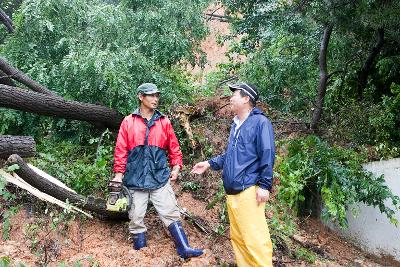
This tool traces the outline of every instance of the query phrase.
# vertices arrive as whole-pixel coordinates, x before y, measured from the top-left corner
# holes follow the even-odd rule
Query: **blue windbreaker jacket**
[[[236,125],[234,122],[231,127],[228,145],[224,153],[209,160],[210,165],[213,170],[218,170],[223,169],[222,177],[225,190],[227,194],[236,194],[253,185],[257,185],[264,189],[271,190],[273,177],[273,167],[275,159],[274,134],[271,123],[261,110],[254,108],[251,112],[248,117],[238,129],[235,135],[235,129]]]

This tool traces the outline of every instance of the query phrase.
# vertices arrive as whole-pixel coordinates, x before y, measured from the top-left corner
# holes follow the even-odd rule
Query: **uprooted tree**
[[[24,111],[42,115],[85,121],[93,124],[97,126],[106,127],[113,130],[118,129],[123,117],[119,112],[103,106],[69,100],[64,99],[37,82],[21,71],[15,68],[4,59],[0,57],[0,69],[2,76],[0,80],[0,107]],[[54,197],[62,201],[68,200],[70,203],[93,212],[102,217],[109,219],[122,219],[127,218],[127,213],[120,213],[110,212],[106,210],[106,204],[105,200],[91,197],[87,198],[72,191],[59,186],[51,182],[28,166],[27,163],[20,157],[30,157],[35,156],[36,152],[34,139],[29,136],[20,136],[0,135],[0,158],[7,159],[6,165],[19,165],[14,172],[26,182],[42,192]],[[22,84],[33,90],[29,90],[13,86],[17,82]]]
[[[107,127],[111,129],[118,129],[123,117],[119,112],[104,106],[68,100],[58,96],[53,92],[37,82],[21,71],[10,64],[3,58],[0,57],[0,71],[6,74],[0,82],[0,107],[10,108],[17,110],[25,111],[37,114],[84,121],[91,123],[97,126]],[[26,86],[33,91],[11,86],[15,82],[19,82]]]
[[[86,210],[93,212],[99,216],[106,219],[127,219],[127,212],[113,212],[106,210],[106,202],[104,199],[91,197],[85,197],[65,188],[58,185],[48,180],[48,179],[34,171],[19,155],[13,153],[8,159],[5,164],[9,166],[16,165],[18,166],[14,172],[26,182],[40,191],[56,198],[64,202],[68,200],[72,204],[76,206],[80,207]]]
[[[0,58],[0,70],[4,75],[0,81],[0,107],[13,109],[41,115],[51,116],[88,122],[97,126],[106,127],[112,130],[117,130],[123,118],[122,114],[105,106],[97,105],[64,99],[51,91],[8,63],[5,59]],[[67,201],[76,206],[92,212],[105,219],[127,219],[127,212],[111,212],[106,210],[106,200],[92,197],[85,197],[54,183],[30,167],[21,157],[33,157],[36,154],[34,138],[27,136],[20,136],[0,135],[0,158],[7,159],[6,165],[10,166],[15,165],[19,166],[13,171],[27,183],[42,192],[62,201]],[[21,83],[32,90],[20,88],[14,86],[16,82]]]
[[[0,106],[2,107],[25,111],[41,115],[60,117],[62,118],[86,121],[96,125],[102,125],[111,129],[117,129],[122,121],[123,117],[120,113],[116,111],[103,106],[68,100],[55,96],[46,95],[15,87],[11,87],[6,85],[0,85]]]

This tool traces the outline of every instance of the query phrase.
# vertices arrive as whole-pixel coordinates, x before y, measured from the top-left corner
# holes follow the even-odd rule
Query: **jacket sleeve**
[[[224,152],[221,154],[209,160],[208,159],[208,164],[209,162],[211,168],[216,171],[223,169],[226,155],[226,153],[227,147]],[[233,138],[232,137],[233,126],[231,126],[230,136],[229,139]],[[230,144],[226,145],[229,146],[229,145]]]
[[[269,120],[263,120],[258,130],[257,141],[257,153],[260,160],[260,174],[258,182],[258,186],[264,189],[271,191],[272,187],[273,177],[273,169],[275,158],[274,134],[273,130],[272,125]]]
[[[128,151],[127,129],[127,119],[124,119],[120,126],[120,127],[116,143],[114,155],[114,172],[117,173],[125,173]]]
[[[175,134],[171,123],[169,119],[166,119],[167,123],[166,131],[168,142],[168,151],[169,163],[171,167],[178,165],[179,165],[180,169],[182,169],[183,162],[182,159],[182,154],[178,140]]]
[[[208,163],[209,163],[211,168],[216,171],[222,169],[223,167],[226,154],[226,152],[224,152],[224,153],[217,156],[209,160]]]

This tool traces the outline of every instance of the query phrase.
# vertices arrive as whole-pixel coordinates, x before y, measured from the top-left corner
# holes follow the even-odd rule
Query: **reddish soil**
[[[196,76],[198,75],[200,80],[202,79],[204,74],[217,70],[217,64],[226,63],[230,60],[224,55],[228,51],[229,45],[228,41],[223,43],[224,44],[219,44],[217,39],[221,36],[228,35],[229,33],[229,25],[230,24],[211,19],[207,19],[207,25],[209,29],[209,34],[204,41],[200,45],[201,50],[205,52],[207,57],[207,62],[202,70],[198,65],[189,70],[192,74]],[[218,6],[211,5],[206,13],[210,13],[214,12],[215,15],[223,15],[224,10]]]
[[[62,223],[55,229],[50,228],[46,215],[40,214],[33,214],[22,209],[11,218],[10,240],[0,240],[0,257],[7,256],[15,262],[19,262],[32,266],[58,266],[63,263],[67,266],[72,266],[78,262],[83,266],[224,266],[235,266],[229,236],[229,226],[224,236],[208,236],[186,220],[182,220],[190,242],[193,247],[205,249],[205,254],[200,257],[184,261],[178,257],[168,232],[162,224],[153,208],[150,205],[145,220],[148,230],[148,247],[138,251],[133,250],[127,234],[127,222],[107,222],[96,219],[89,219],[77,217],[73,220]],[[310,249],[316,252],[318,256],[315,264],[310,264],[284,256],[280,251],[275,251],[280,258],[274,257],[277,266],[400,266],[399,263],[387,258],[380,259],[369,255],[350,243],[315,219],[308,219],[299,224],[301,230],[292,238]],[[219,223],[219,206],[212,209],[206,209],[206,202],[193,198],[192,194],[181,190],[180,185],[174,185],[174,189],[177,194],[179,207],[188,210],[195,218],[201,218],[208,229],[216,229]]]
[[[74,219],[60,224],[55,230],[50,228],[48,221],[49,217],[42,212],[34,213],[21,209],[11,220],[10,240],[0,240],[0,257],[7,256],[15,262],[21,262],[30,266],[59,266],[63,261],[67,267],[79,262],[83,266],[202,266],[235,266],[231,245],[229,239],[229,229],[227,225],[223,236],[212,235],[208,236],[187,220],[182,221],[192,247],[205,249],[205,255],[185,261],[179,258],[168,232],[162,224],[153,208],[149,208],[145,221],[148,228],[148,247],[138,251],[133,250],[128,235],[126,222],[107,222],[96,219],[86,219],[78,216]],[[209,230],[216,230],[220,225],[221,201],[211,209],[207,209],[207,204],[213,201],[220,187],[220,173],[210,172],[202,176],[194,176],[187,174],[192,163],[220,153],[224,148],[233,115],[228,105],[229,98],[216,98],[199,100],[196,107],[211,113],[191,121],[191,126],[200,146],[194,151],[190,151],[186,157],[191,161],[183,172],[182,182],[174,185],[179,205],[204,223]],[[327,228],[319,221],[308,219],[300,225],[300,232],[293,238],[317,252],[318,257],[314,265],[291,259],[281,251],[275,251],[274,259],[277,266],[400,266],[389,258],[379,259],[367,254]],[[199,80],[203,79],[205,73],[215,69],[217,64],[228,60],[225,55],[228,48],[227,42],[222,46],[217,45],[217,35],[229,33],[228,24],[214,20],[209,20],[210,36],[203,42],[202,47],[207,54],[208,62],[204,70],[196,68],[191,72],[199,75]],[[282,116],[272,113],[266,105],[260,105],[274,123],[277,138],[292,137],[305,130],[305,126],[286,117],[284,122]],[[185,182],[190,182],[199,186],[193,193],[185,187]],[[222,15],[224,10],[220,9],[215,14]],[[211,7],[209,13],[217,7]]]
[[[179,258],[168,232],[162,224],[153,208],[150,205],[145,220],[148,230],[148,247],[138,251],[133,250],[128,235],[126,222],[107,222],[96,219],[77,218],[62,223],[54,230],[49,225],[49,213],[43,214],[44,208],[37,208],[37,212],[32,212],[32,204],[26,204],[11,220],[10,240],[0,240],[0,257],[7,256],[15,262],[22,262],[30,266],[58,266],[63,263],[67,266],[72,266],[78,262],[83,266],[235,266],[231,245],[229,239],[229,227],[220,221],[223,201],[218,201],[214,207],[207,209],[207,205],[215,200],[216,194],[220,188],[220,172],[208,172],[200,177],[188,174],[193,163],[219,153],[224,149],[232,116],[228,106],[226,97],[215,97],[211,99],[201,99],[196,108],[205,109],[204,115],[190,122],[194,134],[199,140],[199,147],[194,151],[188,151],[185,157],[186,164],[179,182],[173,185],[180,207],[186,210],[199,221],[211,232],[222,226],[226,228],[223,235],[208,235],[202,232],[188,220],[182,220],[190,242],[193,247],[205,249],[205,255],[185,261]],[[364,252],[324,226],[321,222],[311,219],[307,219],[299,224],[300,230],[293,238],[295,244],[301,244],[316,253],[317,257],[314,264],[290,258],[282,248],[275,249],[274,260],[276,266],[398,266],[400,264],[388,258],[379,259]],[[287,137],[297,133],[299,128],[287,126],[276,126],[276,136]],[[273,119],[277,114],[272,114],[264,104],[260,106]],[[198,187],[188,189],[188,182]]]
[[[127,223],[123,222],[116,223],[78,217],[71,221],[63,223],[53,231],[46,220],[44,224],[42,218],[47,216],[42,214],[32,215],[28,213],[23,209],[11,218],[10,240],[0,240],[0,257],[7,256],[15,262],[21,262],[30,266],[44,265],[49,266],[59,266],[63,261],[68,267],[79,261],[83,266],[191,266],[214,266],[221,263],[234,263],[229,240],[220,236],[215,246],[215,237],[207,236],[186,220],[182,220],[191,245],[197,248],[205,249],[205,254],[199,257],[184,261],[176,253],[174,244],[167,230],[159,219],[154,209],[150,205],[145,220],[148,231],[148,247],[138,251],[133,250],[131,241],[128,240]],[[205,202],[195,199],[188,193],[175,190],[179,194],[178,203],[180,207],[189,211],[192,216],[202,218],[210,229],[218,225],[218,213],[211,209],[207,211]],[[32,229],[40,229],[34,235]],[[38,240],[36,248],[33,248],[35,240]]]

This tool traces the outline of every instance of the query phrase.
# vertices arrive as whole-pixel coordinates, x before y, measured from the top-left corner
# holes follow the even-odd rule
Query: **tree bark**
[[[326,92],[328,78],[327,63],[327,56],[328,46],[333,27],[332,23],[325,26],[325,27],[320,47],[319,60],[320,77],[319,80],[318,91],[316,101],[316,105],[314,110],[310,127],[315,131],[318,127],[319,122],[322,115],[324,99]]]
[[[357,88],[358,98],[362,100],[362,95],[365,88],[367,84],[369,74],[376,58],[379,54],[384,44],[384,29],[380,28],[377,33],[378,39],[377,43],[375,44],[363,65],[361,69],[362,70],[359,70],[357,74],[358,78],[358,84]]]
[[[0,135],[0,158],[7,159],[10,155],[14,154],[18,154],[22,157],[31,157],[35,156],[36,152],[36,145],[34,140],[33,137],[27,136],[16,136],[4,135]]]
[[[11,65],[7,62],[4,58],[0,57],[0,70],[4,72],[6,74],[11,78],[23,84],[34,91],[47,95],[54,96],[56,96],[56,94],[37,82],[32,79],[24,73]]]
[[[118,129],[124,117],[118,112],[103,106],[68,100],[55,96],[46,95],[19,88],[0,84],[0,107],[10,108],[42,115],[58,117],[75,120],[86,121],[98,126],[100,124],[111,129]]]
[[[1,70],[0,71],[0,84],[3,84],[11,86],[15,86],[15,83],[11,80],[13,79],[10,79],[9,75],[8,75]]]
[[[68,198],[69,203],[70,203],[84,209],[95,213],[101,217],[105,219],[127,219],[128,217],[127,213],[119,212],[111,212],[106,210],[106,201],[103,199],[91,197],[86,198],[83,196],[61,187],[51,182],[50,181],[34,172],[19,155],[13,153],[8,159],[6,164],[10,166],[16,164],[19,166],[19,169],[15,170],[15,173],[25,181],[31,185],[39,190],[60,200],[65,202]]]
[[[9,33],[12,33],[14,30],[13,24],[11,19],[8,16],[3,10],[3,9],[0,8],[0,20],[6,27]]]

